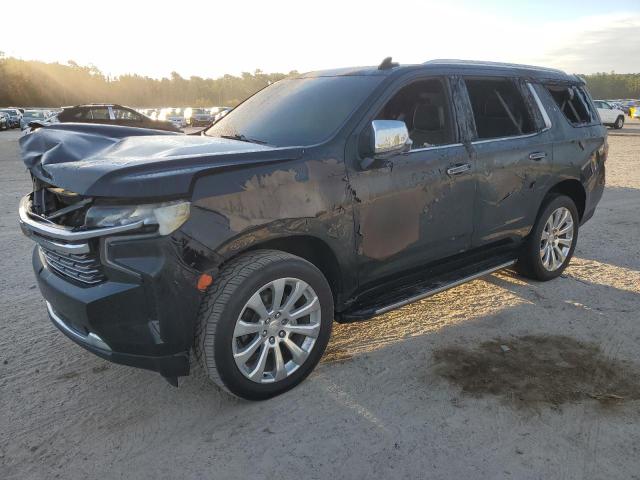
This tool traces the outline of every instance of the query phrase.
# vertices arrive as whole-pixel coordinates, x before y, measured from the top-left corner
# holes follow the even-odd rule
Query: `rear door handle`
[[[546,152],[531,152],[528,159],[536,161],[546,158],[547,155]]]
[[[468,164],[462,164],[460,165],[456,165],[447,169],[447,174],[450,175],[457,175],[465,172],[470,170],[472,165]]]

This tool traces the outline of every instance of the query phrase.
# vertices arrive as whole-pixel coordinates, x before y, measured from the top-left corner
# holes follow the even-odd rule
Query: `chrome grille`
[[[55,271],[63,276],[85,284],[92,285],[99,283],[105,280],[101,265],[96,255],[92,253],[84,254],[76,254],[56,252],[42,247],[39,247],[47,264]]]

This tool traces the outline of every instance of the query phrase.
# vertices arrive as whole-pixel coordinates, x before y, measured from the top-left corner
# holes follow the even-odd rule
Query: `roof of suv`
[[[536,66],[496,62],[448,59],[437,59],[418,64],[399,65],[391,68],[381,69],[375,66],[353,67],[309,72],[299,76],[303,78],[326,76],[389,76],[397,73],[412,70],[446,69],[463,73],[478,73],[499,72],[505,75],[518,75],[547,80],[566,81],[584,83],[580,78],[557,69]]]

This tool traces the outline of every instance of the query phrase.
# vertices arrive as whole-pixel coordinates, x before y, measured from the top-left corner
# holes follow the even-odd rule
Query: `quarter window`
[[[521,92],[514,81],[507,79],[465,79],[465,81],[471,104],[476,127],[477,137],[481,139],[487,139],[514,136],[532,133],[536,131],[535,123]]]
[[[112,110],[114,114],[116,120],[137,121],[142,121],[142,116],[135,112],[125,109],[114,107]]]
[[[575,126],[588,124],[593,121],[594,116],[587,100],[587,95],[583,88],[574,85],[568,86],[554,86],[546,87],[560,110],[571,124]]]

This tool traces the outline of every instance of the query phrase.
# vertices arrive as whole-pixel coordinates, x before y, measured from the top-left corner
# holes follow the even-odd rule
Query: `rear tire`
[[[195,342],[195,352],[212,381],[230,393],[249,400],[264,400],[285,392],[303,381],[315,367],[323,354],[330,337],[334,312],[333,299],[330,287],[322,273],[312,264],[301,258],[277,250],[256,250],[242,255],[231,261],[217,276],[202,301]]]
[[[622,129],[624,125],[624,116],[619,116],[613,126],[615,130],[616,129]]]
[[[547,281],[560,276],[570,261],[574,252],[578,237],[579,223],[579,216],[574,202],[570,197],[560,194],[554,194],[549,196],[543,204],[535,224],[526,242],[516,265],[518,272],[525,276],[536,280]]]

